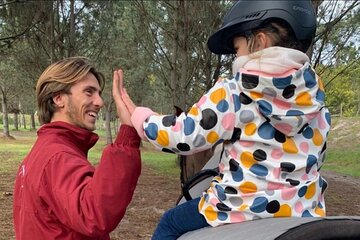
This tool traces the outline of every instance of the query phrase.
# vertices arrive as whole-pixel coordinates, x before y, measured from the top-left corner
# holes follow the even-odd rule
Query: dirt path
[[[180,182],[178,177],[169,177],[158,175],[150,168],[143,166],[142,173],[137,186],[133,200],[128,209],[125,217],[119,225],[111,235],[113,240],[135,240],[150,239],[152,233],[156,225],[164,211],[174,206],[180,191]],[[360,178],[353,178],[330,172],[323,172],[323,176],[327,179],[329,186],[326,196],[327,211],[328,215],[356,215],[360,216]],[[12,191],[14,176],[0,174],[1,179],[0,212],[0,240],[10,240],[14,239],[14,235],[12,227]]]

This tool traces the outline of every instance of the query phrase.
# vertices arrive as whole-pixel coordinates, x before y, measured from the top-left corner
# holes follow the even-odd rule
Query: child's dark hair
[[[255,44],[255,37],[257,33],[262,32],[266,33],[270,38],[272,42],[273,46],[278,46],[282,47],[295,49],[303,52],[307,52],[307,44],[302,41],[296,39],[295,35],[293,31],[289,25],[285,22],[277,19],[273,19],[263,23],[260,27],[254,30],[247,34],[248,45],[249,47],[249,52],[253,52],[256,51],[254,46]]]

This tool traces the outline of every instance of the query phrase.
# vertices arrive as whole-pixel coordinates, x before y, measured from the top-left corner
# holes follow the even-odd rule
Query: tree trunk
[[[74,10],[75,8],[74,3],[75,5],[75,0],[70,0],[70,18],[69,23],[70,27],[69,32],[69,44],[68,55],[69,57],[74,56],[75,52],[75,15]]]
[[[30,118],[31,130],[36,130],[35,121],[35,113],[32,112],[30,115]]]
[[[111,124],[111,102],[106,108],[105,118],[106,134],[106,140],[107,144],[112,144],[113,140],[112,142]]]
[[[54,3],[56,6],[56,3],[52,2],[51,6],[50,19],[50,35],[49,33],[50,39],[51,48],[50,51],[50,57],[51,63],[55,62],[56,61],[55,50],[56,41],[55,38],[55,14]]]
[[[19,129],[18,118],[18,114],[16,111],[14,114],[14,124],[13,122],[14,126],[14,129],[17,130]]]
[[[8,112],[7,105],[7,101],[5,96],[3,92],[2,91],[1,101],[2,105],[3,119],[3,135],[6,137],[10,137],[9,122]]]
[[[23,128],[26,129],[27,128],[26,123],[25,114],[22,114],[22,116]]]

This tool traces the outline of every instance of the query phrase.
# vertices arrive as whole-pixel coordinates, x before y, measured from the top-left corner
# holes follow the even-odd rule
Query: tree
[[[329,69],[337,65],[345,63],[347,67],[342,70],[350,69],[354,69],[355,64],[359,59],[358,46],[356,43],[359,39],[358,33],[357,33],[360,26],[360,13],[359,11],[360,1],[313,1],[316,6],[318,18],[318,25],[319,25],[314,43],[314,49],[312,57],[314,66],[320,75]],[[326,82],[325,88],[329,83],[331,82]],[[342,71],[337,73],[341,75]]]

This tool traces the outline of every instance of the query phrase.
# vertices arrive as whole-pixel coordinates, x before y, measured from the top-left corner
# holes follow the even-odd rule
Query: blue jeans
[[[198,229],[209,226],[204,217],[204,216],[199,213],[198,206],[200,199],[201,198],[197,198],[186,202],[171,209],[164,213],[152,237],[152,240],[169,240],[176,239],[186,232]]]

